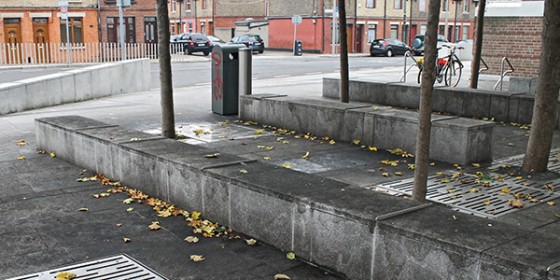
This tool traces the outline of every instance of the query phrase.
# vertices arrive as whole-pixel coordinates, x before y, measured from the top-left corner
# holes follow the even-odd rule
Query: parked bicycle
[[[450,48],[450,54],[442,58],[436,58],[435,74],[436,74],[435,80],[440,84],[443,80],[446,86],[456,87],[460,80],[462,72],[462,68],[464,67],[462,63],[455,53],[455,49],[465,49],[462,47],[450,46],[446,45],[442,45],[442,47]],[[420,70],[418,74],[418,84],[422,83],[421,82],[423,67],[423,63],[419,63]],[[422,58],[418,61],[423,62]]]

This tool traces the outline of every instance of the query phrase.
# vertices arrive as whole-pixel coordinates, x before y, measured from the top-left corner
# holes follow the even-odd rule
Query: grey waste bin
[[[242,45],[214,45],[212,52],[212,112],[222,115],[238,114],[239,84],[239,49],[246,46]]]
[[[294,43],[294,55],[297,56],[301,56],[302,54],[302,41],[300,40],[295,40]]]

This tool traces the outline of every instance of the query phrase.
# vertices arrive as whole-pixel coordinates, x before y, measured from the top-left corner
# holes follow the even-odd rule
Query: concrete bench
[[[416,138],[418,127],[418,112],[408,110],[374,106],[362,103],[344,103],[319,100],[289,98],[284,96],[260,95],[241,96],[240,103],[240,117],[245,120],[249,120],[297,131],[301,133],[309,133],[319,136],[328,136],[337,140],[349,142],[353,140],[360,140],[363,144],[385,149],[400,148],[414,154],[416,147]],[[431,149],[430,155],[432,159],[450,163],[467,164],[475,162],[484,162],[491,161],[493,132],[494,123],[485,121],[449,116],[433,115],[432,120]]]
[[[435,86],[432,98],[432,111],[446,113],[461,117],[492,118],[496,121],[523,123],[527,124],[531,122],[534,103],[534,95],[521,92],[504,92],[462,88],[439,87]],[[350,101],[363,102],[381,105],[415,109],[419,108],[420,92],[420,86],[413,84],[390,83],[350,80],[349,85],[349,95]],[[340,99],[339,84],[339,79],[323,78],[323,97]],[[560,124],[558,116],[556,122]]]

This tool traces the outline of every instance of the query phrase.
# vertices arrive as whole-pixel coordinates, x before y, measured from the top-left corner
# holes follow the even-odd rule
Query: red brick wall
[[[136,43],[145,43],[144,32],[144,17],[156,17],[157,13],[155,4],[155,0],[136,0],[132,5],[132,6],[124,9],[124,17],[135,17],[135,23]],[[107,17],[119,17],[119,11],[117,6],[113,3],[105,1],[101,1],[101,12],[100,16],[102,37],[100,41],[103,42],[107,42]]]
[[[516,70],[509,76],[532,77],[537,77],[539,68],[541,49],[542,20],[543,21],[542,17],[497,17],[489,18],[485,18],[484,27],[482,57],[489,66],[490,70],[484,72],[485,74],[500,75],[500,70],[501,60],[505,55]]]

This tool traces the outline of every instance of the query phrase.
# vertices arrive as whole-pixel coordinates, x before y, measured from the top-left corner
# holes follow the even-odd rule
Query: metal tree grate
[[[47,280],[56,279],[56,275],[61,272],[70,272],[77,275],[74,279],[87,280],[133,280],[167,280],[167,278],[163,277],[139,262],[124,254],[116,256],[93,261],[90,261],[59,268],[51,270],[14,278],[8,279],[9,280]]]
[[[446,205],[458,211],[483,217],[489,218],[493,218],[524,209],[560,197],[554,190],[560,188],[560,180],[555,180],[545,184],[524,179],[503,177],[499,174],[493,173],[484,174],[488,178],[493,178],[492,182],[486,187],[479,182],[479,176],[472,174],[465,174],[455,171],[447,171],[442,175],[430,176],[428,179],[426,200]],[[412,195],[413,179],[408,179],[380,184],[376,189],[398,195]],[[518,208],[511,206],[509,202],[512,199],[518,199],[524,203],[523,208]]]

